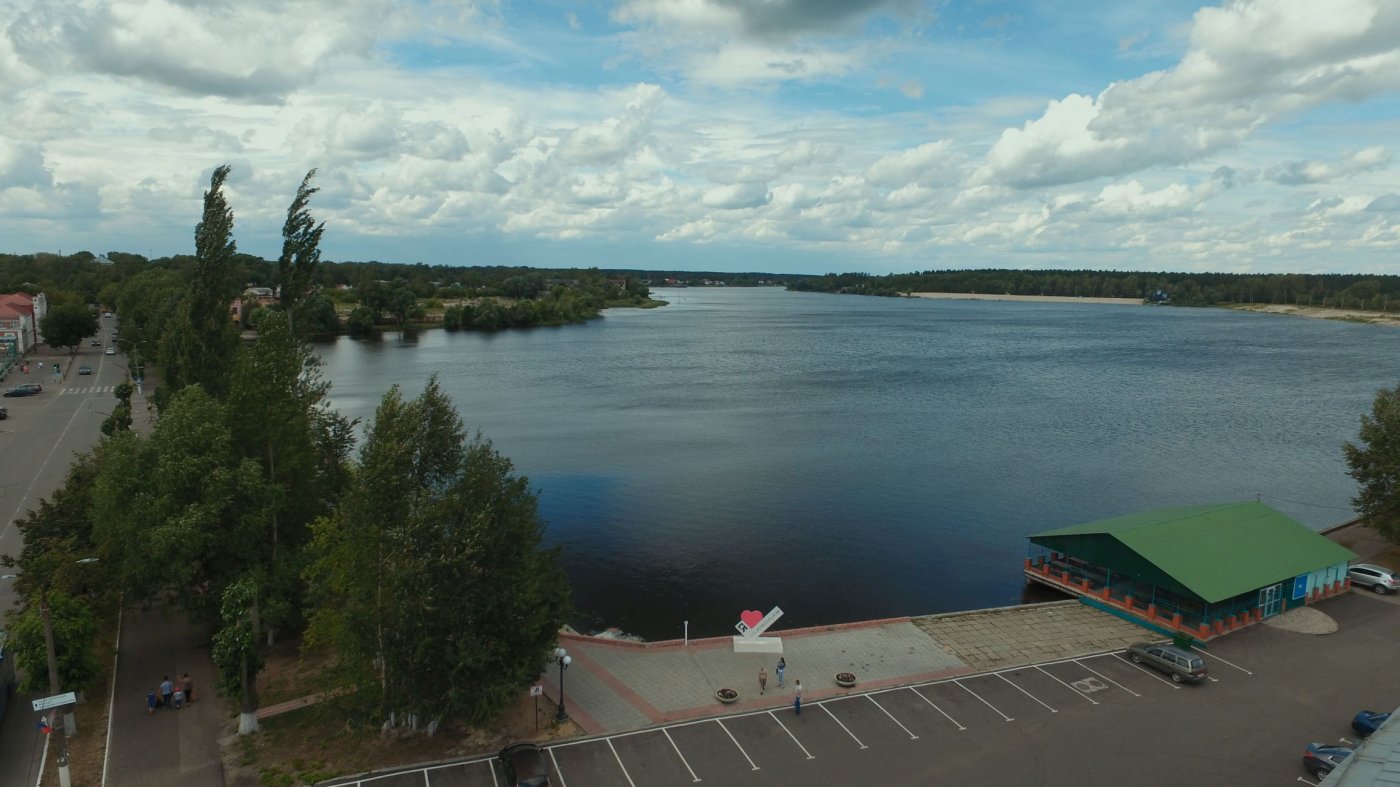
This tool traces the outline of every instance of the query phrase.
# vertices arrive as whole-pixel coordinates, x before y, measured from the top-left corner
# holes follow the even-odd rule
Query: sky
[[[1238,0],[1219,4],[1077,0],[620,0],[592,2],[457,0],[6,0],[0,4],[0,252],[189,254],[211,171],[223,163],[233,168],[225,188],[240,251],[273,259],[281,252],[281,223],[303,175],[316,168],[311,212],[326,223],[324,258],[408,263],[873,274],[975,267],[1170,271],[1400,273],[1400,2],[1391,0]]]

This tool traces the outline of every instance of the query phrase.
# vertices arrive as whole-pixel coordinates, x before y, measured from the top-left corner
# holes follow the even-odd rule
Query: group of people
[[[785,688],[785,677],[786,663],[784,657],[780,657],[776,666],[777,688]],[[800,715],[801,707],[802,688],[800,679],[794,681],[794,707],[796,714]],[[761,667],[759,673],[760,694],[764,694],[766,690],[768,675],[766,667]]]
[[[186,704],[194,701],[194,687],[192,679],[186,672],[177,682],[172,682],[168,675],[164,676],[158,690],[152,690],[148,692],[148,714],[154,714],[157,708],[180,709]]]

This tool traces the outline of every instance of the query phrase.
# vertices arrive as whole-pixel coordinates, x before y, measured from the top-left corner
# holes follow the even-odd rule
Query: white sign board
[[[56,695],[44,698],[36,699],[32,701],[33,710],[37,712],[42,710],[76,703],[76,695],[73,691],[65,694]]]
[[[543,692],[542,686],[537,684],[530,687],[530,696],[541,696]]]

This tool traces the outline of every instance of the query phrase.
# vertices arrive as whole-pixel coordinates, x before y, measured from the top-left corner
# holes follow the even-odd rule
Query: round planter
[[[855,674],[842,672],[844,673],[836,673],[835,680],[838,686],[845,688],[851,688],[855,686],[856,682]]]
[[[730,704],[736,702],[739,697],[738,692],[732,689],[723,688],[715,691],[715,696],[718,701],[724,704]]]

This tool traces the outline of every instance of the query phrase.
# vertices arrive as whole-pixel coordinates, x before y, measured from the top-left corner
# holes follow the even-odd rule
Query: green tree
[[[359,468],[334,514],[315,526],[312,564],[307,574],[314,602],[306,646],[332,648],[337,656],[332,676],[339,684],[360,687],[351,699],[362,713],[392,724],[408,715],[475,722],[492,720],[539,673],[568,610],[568,589],[554,551],[541,549],[544,526],[526,479],[515,476],[510,463],[479,436],[469,440],[459,418],[434,377],[419,398],[404,403],[396,386],[386,395],[365,438]]]
[[[376,317],[372,309],[364,306],[358,306],[349,314],[347,321],[347,329],[352,337],[366,337],[374,334]]]
[[[324,232],[324,221],[317,225],[308,208],[309,200],[320,189],[309,186],[317,171],[313,168],[305,176],[288,211],[283,230],[283,249],[278,261],[278,274],[281,304],[288,316],[288,323],[296,330],[296,316],[314,289],[314,274],[320,260],[319,242]]]
[[[93,648],[96,632],[95,617],[87,604],[60,591],[48,591],[47,601],[55,645],[56,665],[60,688],[81,691],[90,687],[101,671]],[[50,688],[47,667],[47,658],[42,619],[42,603],[26,602],[22,610],[11,610],[6,615],[9,637],[8,646],[14,650],[19,665],[26,671],[19,687],[22,691],[47,694]]]
[[[414,312],[417,302],[415,293],[406,281],[400,278],[395,280],[388,292],[387,309],[402,327]]]
[[[1359,491],[1352,501],[1356,509],[1369,524],[1393,543],[1400,543],[1400,384],[1394,389],[1382,389],[1376,393],[1371,413],[1362,415],[1358,445],[1349,441],[1343,446],[1350,474],[1359,483]]]
[[[334,300],[324,292],[317,292],[308,298],[301,311],[301,329],[305,335],[313,336],[335,334],[340,330],[340,320],[336,309]]]
[[[239,734],[244,735],[258,731],[256,712],[259,706],[256,677],[263,664],[256,646],[258,634],[259,582],[251,575],[240,578],[224,590],[220,607],[220,619],[223,625],[213,637],[212,656],[218,670],[216,686],[223,695],[238,699],[240,703]]]
[[[56,347],[67,347],[71,355],[85,338],[95,335],[99,329],[97,315],[84,305],[74,303],[54,305],[39,322],[39,330],[47,344]]]

